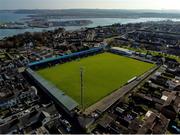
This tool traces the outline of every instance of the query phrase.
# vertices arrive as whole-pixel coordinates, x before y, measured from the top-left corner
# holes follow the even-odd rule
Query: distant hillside
[[[17,10],[13,11],[16,13],[25,14],[35,14],[30,17],[34,17],[53,18],[143,18],[141,17],[146,18],[152,17],[157,18],[180,18],[180,11],[172,10],[117,10],[109,9],[111,10],[101,9],[66,9],[62,10]]]

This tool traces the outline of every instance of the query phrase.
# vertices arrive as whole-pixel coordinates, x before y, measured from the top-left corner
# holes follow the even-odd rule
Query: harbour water
[[[82,21],[83,20],[90,20],[94,23],[87,25],[89,26],[71,26],[63,27],[67,30],[76,30],[85,27],[92,27],[101,26],[110,25],[115,23],[119,23],[123,24],[132,23],[144,22],[151,21],[161,21],[165,20],[180,21],[180,19],[175,19],[177,18],[172,19],[164,18],[136,18],[132,19],[128,18],[81,18]],[[27,29],[0,29],[0,39],[2,39],[2,38],[18,34],[26,32],[37,32],[41,31],[52,30],[56,28],[29,28]],[[0,23],[7,22],[12,21],[10,22],[19,21],[24,21],[23,19],[27,17],[29,15],[25,14],[16,14],[11,12],[9,13],[4,12],[0,12]],[[81,19],[58,19],[59,21],[76,20],[80,20]],[[55,20],[57,21],[57,19],[54,19]]]

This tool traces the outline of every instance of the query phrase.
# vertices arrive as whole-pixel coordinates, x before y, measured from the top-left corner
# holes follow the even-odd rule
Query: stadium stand
[[[72,112],[79,104],[70,97],[66,95],[64,95],[66,94],[57,88],[52,84],[46,80],[44,79],[31,69],[29,68],[26,69],[26,73],[33,81],[34,79],[34,83],[40,87],[43,91],[49,95],[52,100],[62,107],[62,109],[68,113],[68,114],[73,115],[71,114]]]
[[[54,62],[56,62],[54,61],[58,62],[65,59],[76,57],[81,57],[81,56],[90,54],[98,52],[104,49],[102,48],[104,47],[96,47],[98,48],[94,48],[87,50],[83,51],[69,54],[69,55],[60,56],[53,58],[49,58],[38,61],[33,62],[28,64],[28,67],[32,68],[32,69],[37,66],[39,66],[43,64]]]

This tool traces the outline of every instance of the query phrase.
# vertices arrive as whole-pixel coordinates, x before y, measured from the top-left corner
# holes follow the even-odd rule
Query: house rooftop
[[[160,134],[165,133],[167,127],[169,123],[169,119],[168,119],[163,115],[159,113],[151,111],[148,111],[145,116],[144,121],[141,128],[139,129],[137,133],[140,134]]]

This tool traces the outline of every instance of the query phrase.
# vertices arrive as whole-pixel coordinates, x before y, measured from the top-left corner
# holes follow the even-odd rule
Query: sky
[[[102,9],[151,9],[164,10],[168,9],[173,10],[180,10],[180,0],[0,0],[0,7],[1,11],[3,9],[69,9],[74,8],[72,9],[80,8],[97,9],[95,8]]]

